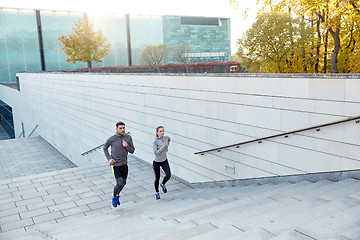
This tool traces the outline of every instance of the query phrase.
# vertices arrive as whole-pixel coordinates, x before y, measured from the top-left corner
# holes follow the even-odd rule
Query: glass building
[[[80,18],[88,17],[89,21],[93,23],[96,28],[100,28],[104,35],[108,37],[108,41],[111,45],[111,53],[104,58],[102,63],[92,63],[92,67],[123,66],[138,65],[140,53],[146,46],[153,45],[166,44],[171,52],[174,46],[186,43],[190,50],[187,56],[190,62],[227,62],[231,60],[230,47],[230,19],[226,18],[193,17],[177,16],[161,16],[139,15],[109,14],[91,16],[83,12],[53,11],[21,9],[0,8],[0,83],[16,82],[16,72],[32,71],[52,71],[81,68],[87,68],[86,63],[69,64],[64,60],[68,57],[61,51],[62,45],[58,39],[60,35],[70,35],[75,22]],[[179,63],[170,58],[164,63]]]

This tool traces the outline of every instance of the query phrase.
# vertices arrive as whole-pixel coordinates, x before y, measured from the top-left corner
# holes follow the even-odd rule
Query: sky
[[[231,51],[233,55],[237,50],[237,40],[250,28],[256,17],[258,7],[255,0],[237,0],[240,3],[237,11],[229,5],[229,0],[102,0],[98,1],[68,0],[61,0],[57,1],[51,0],[0,0],[0,7],[19,8],[31,9],[52,10],[81,11],[85,11],[91,14],[112,13],[135,14],[160,15],[179,15],[194,16],[217,17],[227,17],[231,19]],[[247,9],[247,18],[244,17],[244,10]]]

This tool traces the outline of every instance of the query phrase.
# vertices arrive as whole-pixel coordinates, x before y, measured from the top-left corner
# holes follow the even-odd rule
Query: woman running
[[[156,200],[160,199],[159,187],[160,173],[160,167],[164,170],[165,174],[165,176],[162,181],[160,185],[164,193],[166,193],[167,189],[165,185],[168,180],[169,180],[171,176],[171,172],[169,164],[167,158],[167,154],[168,148],[170,141],[170,137],[166,136],[164,136],[164,126],[160,126],[156,128],[156,138],[153,143],[153,149],[155,156],[155,158],[153,162],[153,168],[155,176],[155,180],[154,183],[156,194],[155,192]]]

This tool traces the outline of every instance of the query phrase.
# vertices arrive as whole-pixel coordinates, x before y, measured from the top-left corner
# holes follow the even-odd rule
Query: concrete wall
[[[21,92],[3,95],[4,87],[0,88],[1,98],[15,109],[16,130],[22,120],[29,131],[38,123],[36,132],[77,165],[84,165],[90,163],[107,164],[101,149],[81,157],[82,153],[105,142],[115,131],[115,123],[121,120],[126,123],[126,130],[131,132],[136,150],[134,155],[151,163],[153,159],[152,144],[155,134],[155,128],[159,125],[165,126],[165,133],[172,138],[168,155],[173,174],[191,182],[252,178],[356,169],[360,169],[360,125],[354,121],[311,131],[291,135],[287,138],[281,137],[259,143],[252,143],[236,148],[200,155],[193,155],[196,151],[232,144],[257,138],[326,123],[360,115],[360,76],[327,75],[324,79],[313,75],[298,75],[294,77],[290,75],[201,75],[183,76],[161,75],[100,74],[32,73],[19,73]],[[7,102],[6,97],[12,100]]]

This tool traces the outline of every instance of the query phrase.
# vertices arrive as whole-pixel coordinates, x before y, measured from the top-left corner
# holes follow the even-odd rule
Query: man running
[[[132,139],[130,135],[125,134],[125,123],[119,121],[116,125],[116,133],[107,140],[103,147],[104,152],[110,166],[111,166],[112,172],[116,181],[116,185],[114,186],[114,190],[112,198],[112,206],[116,208],[120,203],[119,196],[120,192],[123,188],[125,186],[128,173],[127,156],[130,151],[131,155],[135,150]],[[111,145],[111,155],[109,154],[108,149]]]

